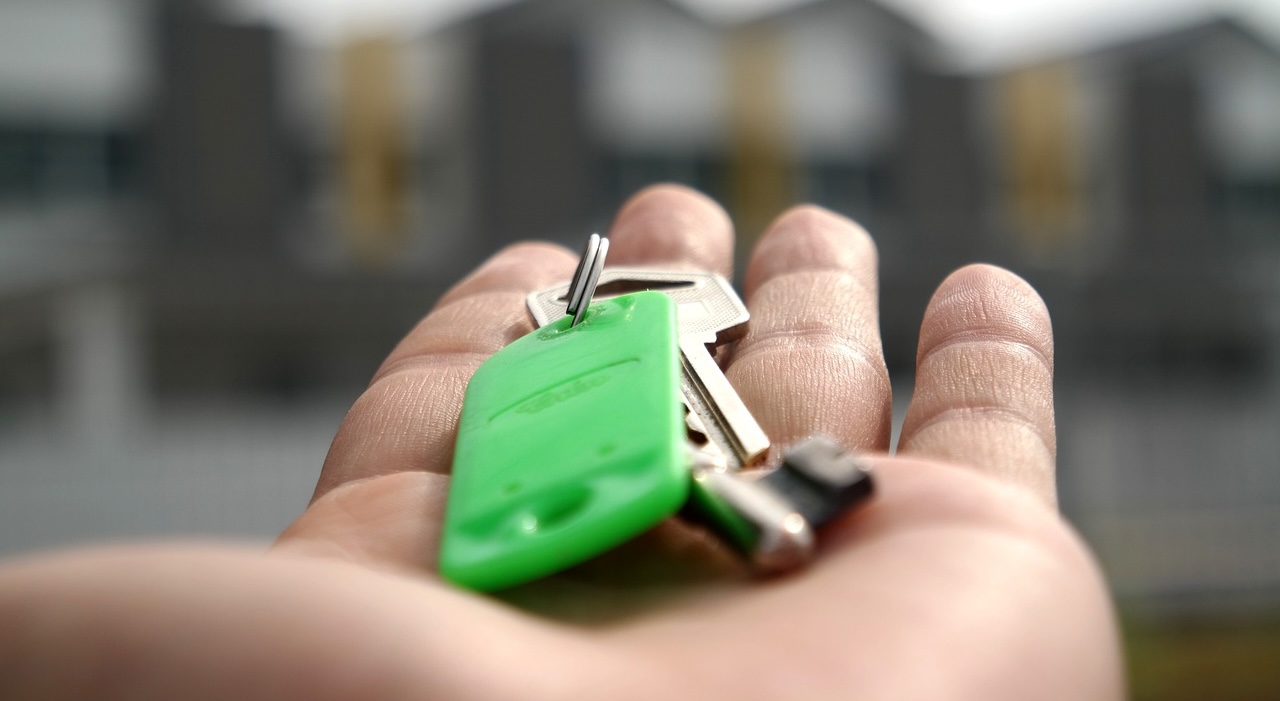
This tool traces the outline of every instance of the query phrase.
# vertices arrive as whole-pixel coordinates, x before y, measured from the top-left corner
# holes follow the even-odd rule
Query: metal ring
[[[570,315],[574,314],[580,304],[585,285],[584,275],[590,261],[598,251],[600,238],[598,234],[592,233],[586,242],[571,280],[568,293],[568,303],[566,309],[566,314]]]
[[[573,316],[572,327],[580,323],[593,297],[603,269],[609,246],[609,240],[593,233],[588,240],[571,284],[568,304],[565,313]]]
[[[574,314],[573,326],[580,323],[594,296],[603,268],[609,245],[609,239],[605,238],[600,241],[597,253],[591,262],[587,272],[580,304]]]

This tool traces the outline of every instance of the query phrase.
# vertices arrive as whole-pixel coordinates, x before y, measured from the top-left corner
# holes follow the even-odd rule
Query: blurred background
[[[537,237],[577,246],[634,191],[656,181],[686,182],[723,202],[736,221],[743,257],[761,228],[789,203],[813,201],[853,217],[873,232],[881,249],[884,338],[900,418],[909,397],[917,324],[932,289],[950,269],[977,259],[1008,265],[1044,294],[1057,326],[1061,496],[1064,511],[1098,552],[1123,613],[1135,699],[1280,699],[1280,345],[1280,4],[1270,0],[1137,0],[1123,4],[1089,0],[209,0],[0,0],[0,556],[83,542],[136,537],[204,535],[267,541],[304,507],[335,427],[383,356],[444,288],[502,244]]]

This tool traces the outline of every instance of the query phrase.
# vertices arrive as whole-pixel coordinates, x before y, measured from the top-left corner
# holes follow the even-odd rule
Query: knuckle
[[[442,345],[428,352],[414,353],[390,359],[376,372],[365,391],[357,401],[357,406],[366,400],[371,401],[398,387],[412,386],[421,381],[423,373],[435,370],[462,369],[468,378],[488,358],[492,355],[493,351],[459,345],[455,347],[446,347]]]
[[[764,362],[771,357],[793,358],[799,355],[817,353],[823,356],[842,358],[844,363],[852,366],[851,371],[860,376],[888,377],[879,340],[842,328],[820,324],[803,328],[777,329],[748,336],[734,355],[733,366]]]
[[[921,348],[917,363],[918,374],[931,365],[949,365],[955,368],[966,368],[967,372],[981,379],[994,380],[998,386],[1002,377],[1026,379],[1030,372],[1040,372],[1051,381],[1053,374],[1052,358],[1038,344],[1004,331],[992,331],[980,329],[972,329],[964,332],[953,333]]]
[[[1045,417],[1024,407],[996,402],[978,402],[950,403],[938,402],[913,418],[913,423],[907,442],[916,442],[929,431],[951,426],[967,428],[977,423],[1003,426],[1005,430],[1032,436],[1034,441],[1052,458],[1056,453],[1055,438],[1052,433],[1047,433],[1044,426]]]
[[[415,332],[442,332],[450,328],[473,331],[470,323],[484,315],[491,317],[499,313],[503,317],[508,317],[507,310],[516,310],[523,313],[523,306],[527,293],[523,286],[514,286],[507,288],[490,288],[465,295],[442,299],[438,305],[420,322]],[[526,324],[531,329],[532,323]]]
[[[752,327],[757,335],[790,329],[821,329],[839,336],[858,335],[866,338],[868,343],[879,345],[878,313],[874,283],[861,276],[842,269],[801,269],[782,272],[761,283],[752,296],[753,309],[759,312]]]

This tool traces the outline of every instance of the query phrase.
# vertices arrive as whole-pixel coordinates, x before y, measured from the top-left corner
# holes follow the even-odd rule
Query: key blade
[[[731,466],[735,469],[747,469],[756,466],[767,457],[770,441],[716,363],[715,359],[699,340],[682,336],[680,341],[682,372],[681,379],[682,393],[692,414],[698,415],[705,432],[719,445],[726,448],[732,460]]]

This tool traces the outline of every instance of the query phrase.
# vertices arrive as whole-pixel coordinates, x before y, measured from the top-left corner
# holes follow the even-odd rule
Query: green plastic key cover
[[[538,578],[584,561],[634,537],[674,514],[687,499],[690,478],[684,455],[685,427],[679,385],[679,352],[675,308],[670,298],[660,292],[642,292],[593,303],[577,327],[567,316],[517,340],[487,360],[475,373],[466,391],[458,432],[440,556],[440,573],[451,582],[478,590],[496,590]]]

